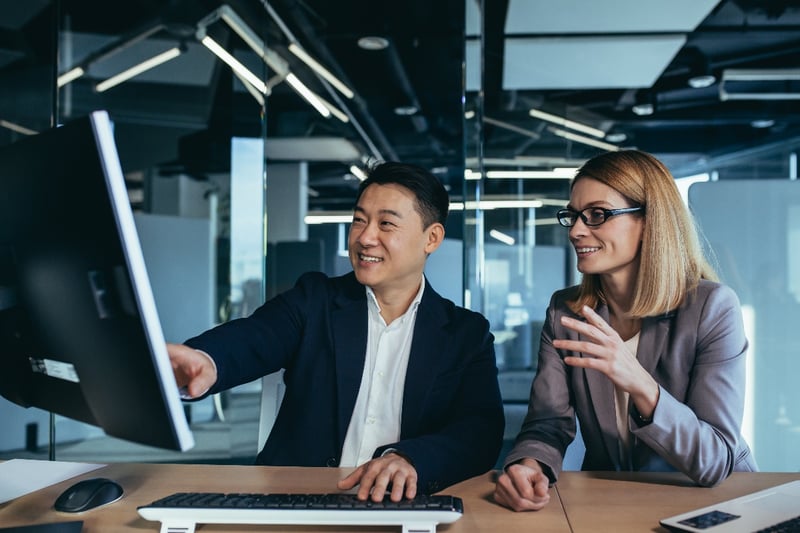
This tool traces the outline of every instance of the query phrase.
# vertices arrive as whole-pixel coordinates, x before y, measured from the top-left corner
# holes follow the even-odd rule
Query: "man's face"
[[[354,272],[359,282],[370,287],[377,292],[387,290],[411,291],[419,287],[427,255],[435,250],[443,238],[444,228],[437,222],[424,229],[422,218],[415,208],[416,199],[411,191],[397,184],[372,184],[365,189],[356,206],[348,240],[349,255]]]

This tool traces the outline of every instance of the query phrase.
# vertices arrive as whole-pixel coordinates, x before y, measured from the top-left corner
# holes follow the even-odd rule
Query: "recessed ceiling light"
[[[365,50],[376,51],[386,49],[389,45],[389,41],[385,38],[377,36],[366,36],[358,39],[357,43],[359,47]]]
[[[399,106],[394,108],[394,114],[401,116],[410,116],[415,114],[418,112],[418,108],[412,104],[407,106]]]
[[[617,143],[623,142],[627,139],[627,135],[622,132],[612,132],[614,133],[609,133],[605,135],[605,140],[610,142]]]
[[[760,129],[772,127],[775,123],[775,121],[771,119],[761,119],[759,120],[753,120],[751,123],[751,127]]]
[[[693,88],[704,88],[708,87],[712,85],[717,81],[715,76],[708,74],[702,75],[694,76],[688,79],[688,85]]]
[[[639,116],[643,116],[652,115],[654,112],[654,105],[651,103],[644,103],[640,104],[633,105],[631,109],[633,113]]]

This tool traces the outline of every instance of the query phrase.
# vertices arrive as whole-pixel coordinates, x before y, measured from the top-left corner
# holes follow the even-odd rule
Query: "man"
[[[443,242],[449,198],[442,184],[426,170],[407,164],[389,162],[375,166],[367,179],[360,184],[348,241],[352,273],[334,279],[317,272],[302,275],[294,288],[266,302],[249,317],[226,323],[180,345],[168,345],[177,382],[192,397],[218,392],[284,368],[285,395],[271,433],[256,462],[273,465],[358,467],[338,484],[345,491],[358,485],[358,498],[380,501],[389,489],[392,501],[414,497],[418,492],[431,493],[492,468],[501,445],[504,422],[492,337],[488,323],[480,314],[458,307],[438,295],[423,277],[426,259]]]

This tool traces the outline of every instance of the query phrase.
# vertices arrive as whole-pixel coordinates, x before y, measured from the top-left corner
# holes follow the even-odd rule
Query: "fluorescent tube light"
[[[240,81],[245,88],[257,102],[259,105],[264,106],[265,102],[264,94],[263,94],[257,89],[238,72],[232,69],[232,71],[234,74]],[[270,93],[270,90],[268,87],[266,95]]]
[[[353,212],[318,212],[316,213],[308,213],[304,218],[304,222],[307,224],[316,224],[339,223],[348,223],[352,222],[353,216]]]
[[[71,69],[65,72],[58,76],[57,81],[57,87],[60,88],[79,78],[85,74],[85,69],[79,66]]]
[[[317,61],[303,50],[300,46],[295,43],[291,43],[288,48],[290,51],[321,76],[346,97],[349,99],[353,99],[354,95],[353,91]]]
[[[500,230],[493,229],[489,231],[489,236],[505,244],[510,245],[515,245],[515,239],[511,236],[499,231]]]
[[[568,119],[533,108],[529,110],[529,114],[533,117],[543,120],[596,137],[601,139],[605,137],[605,132],[599,129]]]
[[[527,136],[536,140],[540,139],[540,134],[536,132],[525,129],[503,121],[484,116],[483,120],[484,122],[522,135]]]
[[[26,135],[34,135],[38,133],[38,132],[15,123],[1,119],[0,120],[0,126],[18,133]]]
[[[465,169],[464,174],[464,179],[467,180],[480,180],[482,176],[481,172],[474,171],[470,169]]]
[[[327,118],[331,115],[331,111],[325,106],[318,96],[301,82],[291,71],[286,77],[287,83],[291,86],[310,104],[323,116]]]
[[[546,171],[526,170],[517,171],[509,170],[494,170],[486,172],[487,178],[494,179],[569,179],[573,178],[577,168],[570,168],[564,167]]]
[[[349,170],[353,175],[361,181],[363,181],[367,179],[367,175],[364,173],[362,169],[355,165],[352,165]]]
[[[141,62],[101,82],[95,85],[96,92],[103,92],[132,78],[142,73],[166,62],[180,55],[181,51],[180,47],[176,46],[151,58]]]
[[[548,128],[552,133],[563,138],[591,146],[610,151],[619,151],[620,149],[618,146],[580,135],[556,128]]]
[[[257,90],[263,94],[267,94],[267,89],[266,84],[241,63],[237,60],[220,45],[209,36],[207,35],[202,38],[201,43],[205,46],[221,60],[230,66],[234,71],[248,82]]]
[[[538,208],[544,206],[540,200],[480,200],[482,201],[451,202],[449,206],[449,211],[458,211],[479,209],[486,210],[502,209],[523,208]]]
[[[222,5],[219,11],[222,20],[241,37],[243,41],[279,75],[283,77],[290,86],[324,117],[328,118],[332,113],[316,94],[303,84],[294,74],[289,71],[286,61],[268,48],[249,26],[227,5]]]
[[[738,69],[725,69],[722,73],[721,81],[718,87],[720,101],[735,100],[787,100],[800,99],[800,91],[796,82],[800,79],[800,69],[764,69],[760,70]]]
[[[315,95],[330,112],[332,114],[343,123],[348,123],[350,120],[349,116],[334,105],[318,95]]]

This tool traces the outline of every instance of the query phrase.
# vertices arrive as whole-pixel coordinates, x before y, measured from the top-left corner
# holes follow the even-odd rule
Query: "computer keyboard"
[[[402,526],[402,533],[434,533],[438,523],[452,523],[463,515],[463,503],[460,498],[446,495],[420,495],[413,499],[393,503],[387,499],[379,503],[358,500],[353,494],[332,493],[322,494],[232,494],[192,492],[174,494],[137,508],[139,514],[145,519],[161,522],[160,533],[193,533],[197,524],[321,525],[342,526]]]

